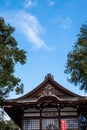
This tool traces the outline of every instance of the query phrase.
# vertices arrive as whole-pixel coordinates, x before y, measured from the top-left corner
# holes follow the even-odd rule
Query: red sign
[[[63,119],[61,121],[61,130],[66,130],[66,121],[67,120]]]

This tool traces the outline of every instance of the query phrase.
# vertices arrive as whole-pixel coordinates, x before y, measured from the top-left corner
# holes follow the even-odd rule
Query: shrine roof
[[[31,91],[24,95],[20,97],[15,99],[10,99],[6,101],[13,102],[22,102],[20,103],[29,102],[37,102],[40,98],[50,96],[56,97],[58,100],[63,101],[71,101],[69,100],[73,101],[71,100],[75,101],[80,100],[84,100],[87,98],[83,96],[81,96],[70,91],[55,81],[53,76],[50,74],[49,74],[46,76],[45,77],[44,81]]]

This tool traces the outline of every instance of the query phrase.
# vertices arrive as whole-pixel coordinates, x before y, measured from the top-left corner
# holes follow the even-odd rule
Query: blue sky
[[[21,79],[24,84],[24,94],[30,91],[40,84],[44,79],[44,76],[48,74],[46,73],[51,73],[54,77],[55,80],[60,84],[71,91],[76,93],[77,94],[84,95],[84,92],[79,90],[79,86],[75,86],[67,81],[67,80],[68,75],[64,74],[65,66],[65,65],[67,61],[67,55],[70,50],[72,50],[72,47],[77,40],[77,34],[79,33],[81,25],[85,23],[86,23],[87,19],[87,0],[0,0],[0,16],[4,18],[6,22],[15,27],[15,29],[14,36],[18,43],[18,47],[27,51],[27,59],[26,64],[22,66],[18,63],[15,67],[15,75],[21,78]],[[15,94],[10,94],[10,97],[15,97]]]

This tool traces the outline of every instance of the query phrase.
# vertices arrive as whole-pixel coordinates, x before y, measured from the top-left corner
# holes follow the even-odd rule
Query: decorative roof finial
[[[49,77],[52,77],[50,78],[54,79],[54,77],[55,76],[51,75],[51,73],[48,73],[45,77],[45,79]]]

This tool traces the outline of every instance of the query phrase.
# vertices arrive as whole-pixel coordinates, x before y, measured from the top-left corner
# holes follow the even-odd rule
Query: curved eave
[[[68,103],[66,104],[70,103],[69,104],[75,103],[76,104],[80,104],[87,103],[87,99],[85,99],[81,97],[82,98],[78,98],[64,99],[58,98],[57,96],[53,95],[43,95],[39,97],[40,98],[35,99],[28,101],[30,100],[9,100],[4,102],[3,105],[4,106],[12,105],[13,106],[21,106],[19,107],[29,105],[33,105],[37,104],[35,105],[39,104],[44,101],[46,102],[47,101],[51,101],[62,104],[63,103]]]

